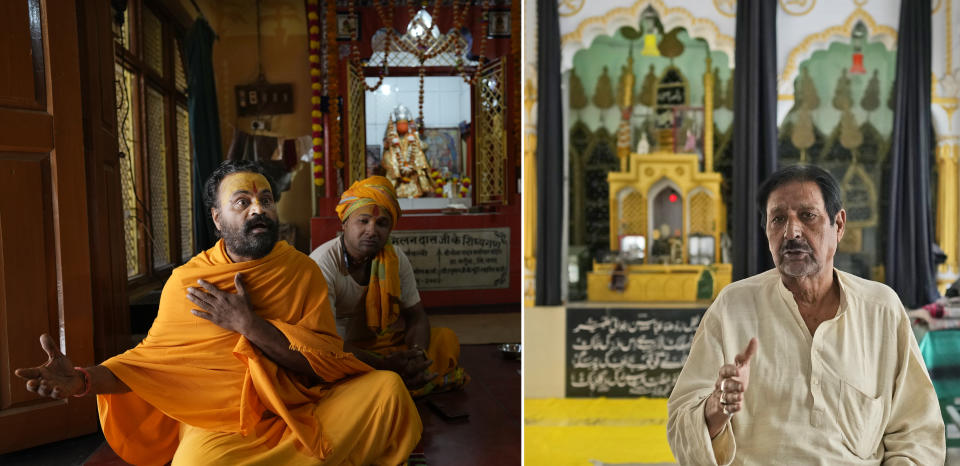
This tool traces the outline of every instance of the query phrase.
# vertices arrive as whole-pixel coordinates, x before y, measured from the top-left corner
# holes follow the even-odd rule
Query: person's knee
[[[438,344],[449,346],[459,346],[459,341],[455,332],[448,328],[440,327],[433,327],[431,330],[431,345]]]
[[[368,374],[374,384],[380,387],[386,392],[407,392],[402,378],[395,372],[387,370],[376,370]]]

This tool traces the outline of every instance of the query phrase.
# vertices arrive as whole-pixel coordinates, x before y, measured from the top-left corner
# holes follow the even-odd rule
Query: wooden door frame
[[[0,141],[0,151],[31,152],[35,155],[49,158],[49,184],[53,210],[48,217],[52,224],[53,257],[47,255],[45,260],[56,263],[55,295],[59,311],[59,321],[51,322],[50,331],[54,338],[61,341],[73,362],[78,365],[93,365],[94,355],[87,189],[85,173],[81,93],[80,83],[75,78],[80,71],[77,37],[77,6],[73,0],[32,0],[30,6],[39,10],[43,42],[45,111],[39,113],[39,118],[49,119],[51,130],[49,140],[35,138],[20,147]],[[39,399],[18,403],[0,412],[0,452],[11,451],[97,431],[98,421],[94,397],[87,397],[68,401]],[[35,337],[26,335],[6,349],[21,354],[35,352],[37,364],[44,363],[45,357]],[[22,381],[11,374],[14,368],[7,365],[0,379],[9,390],[23,389]],[[0,109],[0,121],[20,118],[25,112],[13,106]],[[36,312],[31,309],[4,309],[6,313]],[[17,128],[0,128],[0,134],[8,135]],[[19,345],[28,345],[31,339],[34,346],[25,348]],[[7,328],[8,336],[17,330]]]

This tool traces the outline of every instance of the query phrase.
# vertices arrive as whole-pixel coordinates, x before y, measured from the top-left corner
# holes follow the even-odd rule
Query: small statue
[[[668,242],[670,249],[669,259],[671,264],[683,264],[683,247],[681,239],[675,237],[671,237]]]
[[[642,131],[639,142],[638,141],[636,152],[639,154],[648,154],[650,151],[650,145],[647,139],[646,131]]]
[[[396,190],[397,196],[401,198],[416,198],[426,196],[431,196],[435,189],[429,175],[431,168],[425,156],[425,146],[421,141],[415,128],[411,123],[412,117],[410,111],[402,105],[398,105],[390,115],[383,143],[384,151],[382,163],[386,173],[386,177],[393,182]]]
[[[685,144],[683,150],[684,153],[692,153],[697,150],[697,144],[696,137],[692,129],[688,128],[686,131],[686,139]]]

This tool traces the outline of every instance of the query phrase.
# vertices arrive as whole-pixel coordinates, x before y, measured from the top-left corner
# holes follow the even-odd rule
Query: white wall
[[[419,77],[386,77],[378,91],[366,92],[366,145],[381,145],[390,114],[397,105],[402,104],[409,109],[414,120],[419,116]],[[471,121],[471,109],[470,88],[460,76],[446,77],[428,77],[424,81],[424,123],[426,128],[456,127],[463,121]],[[368,77],[366,83],[370,86],[376,85],[377,79]]]

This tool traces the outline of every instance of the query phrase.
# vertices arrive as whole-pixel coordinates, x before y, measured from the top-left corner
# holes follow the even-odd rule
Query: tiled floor
[[[429,465],[520,465],[521,426],[520,361],[503,359],[495,345],[461,345],[461,364],[473,378],[463,391],[440,394],[416,402],[424,424],[423,448]],[[7,466],[61,465],[114,466],[126,465],[105,444],[101,433],[91,435],[0,456],[0,464]],[[427,400],[432,398],[450,409],[461,409],[469,414],[469,420],[453,423],[447,422],[427,405]]]

